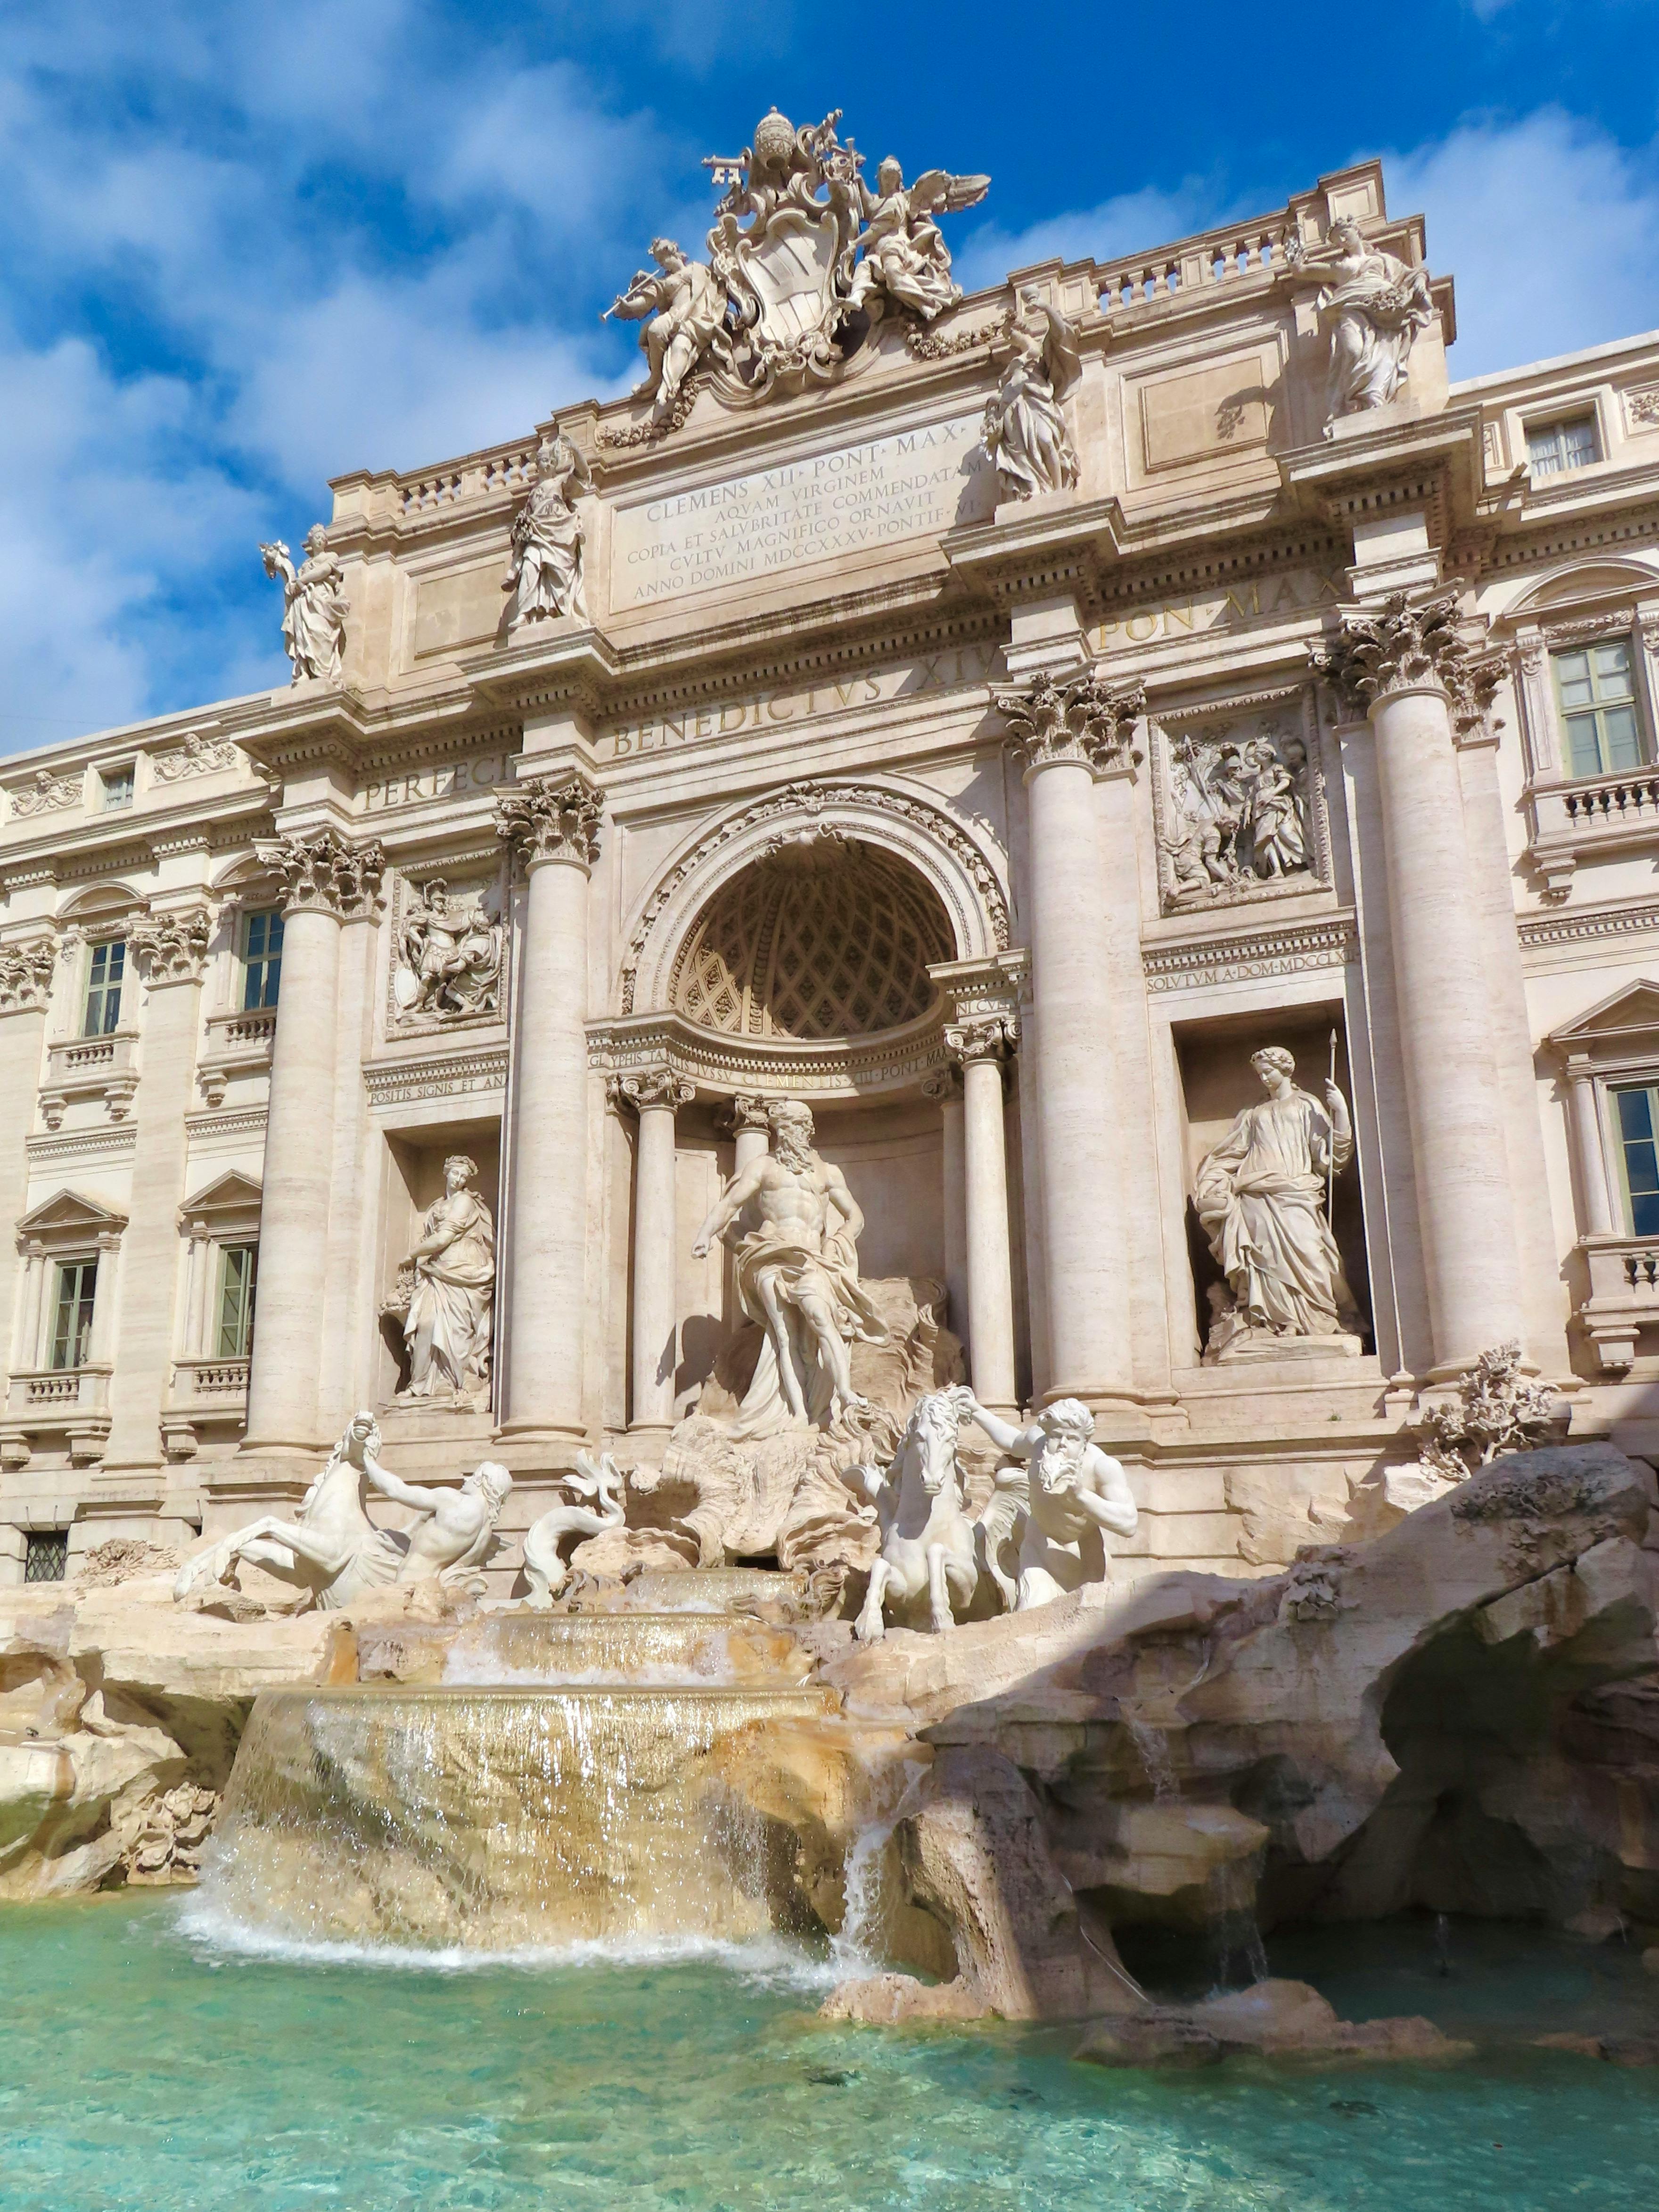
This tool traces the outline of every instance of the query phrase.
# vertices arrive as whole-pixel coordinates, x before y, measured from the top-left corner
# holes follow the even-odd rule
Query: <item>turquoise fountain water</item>
[[[1109,2205],[1117,2212],[1624,2212],[1659,2203],[1659,2108],[1653,2075],[1525,2047],[1538,2026],[1600,2025],[1652,2011],[1634,1960],[1522,1933],[1454,1929],[1452,1978],[1436,1976],[1432,1928],[1414,1923],[1355,1948],[1348,1930],[1273,1960],[1293,1972],[1342,1964],[1339,2002],[1352,2015],[1422,2009],[1483,2039],[1480,2057],[1457,2067],[1286,2069],[1237,2062],[1198,2075],[1107,2073],[1069,2060],[1074,2031],[896,2033],[828,2025],[814,2016],[828,1965],[774,1938],[687,1958],[580,1956],[456,1970],[240,1952],[198,1926],[199,1901],[155,1896],[0,1911],[0,1982],[7,1993],[0,2096],[0,2212],[960,2212],[965,2205],[1019,2212]]]

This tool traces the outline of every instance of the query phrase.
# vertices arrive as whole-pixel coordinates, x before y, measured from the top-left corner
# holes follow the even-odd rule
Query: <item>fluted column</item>
[[[676,1153],[675,1118],[678,1109],[694,1097],[694,1087],[665,1066],[614,1079],[613,1096],[634,1107],[638,1116],[635,1182],[630,1430],[665,1430],[672,1426],[678,1353]]]
[[[1374,734],[1402,1056],[1435,1365],[1429,1379],[1443,1380],[1468,1368],[1483,1350],[1524,1335],[1515,1227],[1478,892],[1466,825],[1455,742],[1454,716],[1478,714],[1496,674],[1471,659],[1458,624],[1455,594],[1416,601],[1399,593],[1377,615],[1350,618],[1321,664],[1334,683],[1364,705]]]
[[[199,1030],[201,983],[213,920],[200,905],[147,917],[129,932],[129,954],[148,988],[143,1018],[143,1074],[138,1092],[129,1218],[123,1242],[123,1288],[111,1388],[112,1425],[103,1459],[106,1473],[160,1467],[163,1460],[160,1418],[169,1391],[176,1328],[176,1293],[181,1245],[178,1216],[183,1200],[188,1141],[185,1117],[190,1107]]]
[[[506,1389],[501,1429],[509,1437],[569,1442],[584,1438],[583,1362],[586,1302],[587,906],[590,871],[597,854],[602,793],[584,777],[529,780],[497,799],[496,826],[527,877],[508,1132],[508,1208]]]
[[[995,695],[1015,749],[1025,763],[1030,843],[1027,904],[1031,935],[1031,988],[1036,1018],[1030,1095],[1037,1121],[1042,1165],[1042,1255],[1045,1273],[1050,1372],[1038,1382],[1037,1397],[1080,1396],[1118,1425],[1136,1420],[1127,1254],[1128,1237],[1121,1156],[1112,1106],[1113,1007],[1100,907],[1101,857],[1097,833],[1096,779],[1125,760],[1132,721],[1145,708],[1139,688],[1113,690],[1091,669],[1060,681],[1042,673],[1028,686]]]
[[[337,1041],[339,941],[343,922],[375,901],[386,860],[378,842],[351,848],[331,828],[262,843],[259,856],[286,879],[282,982],[270,1077],[260,1223],[258,1300],[250,1380],[246,1452],[292,1451],[311,1456],[322,1441],[319,1430]]]

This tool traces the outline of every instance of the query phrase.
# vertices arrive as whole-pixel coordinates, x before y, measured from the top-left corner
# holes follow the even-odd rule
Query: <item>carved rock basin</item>
[[[833,1692],[787,1686],[528,1687],[496,1685],[450,1688],[389,1686],[266,1692],[258,1698],[236,1761],[207,1880],[208,1900],[249,1929],[277,1938],[495,1950],[651,1936],[741,1938],[774,1929],[811,1930],[816,1872],[799,1832],[843,1824],[853,1765]]]

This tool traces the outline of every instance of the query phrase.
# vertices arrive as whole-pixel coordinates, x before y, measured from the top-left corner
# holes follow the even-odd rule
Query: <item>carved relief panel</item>
[[[435,1031],[502,1018],[507,959],[504,889],[500,866],[476,861],[459,864],[453,872],[412,878],[399,874],[393,887],[391,969],[387,1010],[387,1029],[395,1035]]]
[[[1162,908],[1164,912],[1268,899],[1328,887],[1332,880],[1328,823],[1318,763],[1312,687],[1299,686],[1160,715],[1152,725],[1154,756],[1152,788]]]

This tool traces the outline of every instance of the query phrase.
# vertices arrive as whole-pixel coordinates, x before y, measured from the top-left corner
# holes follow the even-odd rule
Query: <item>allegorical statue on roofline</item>
[[[620,434],[625,442],[684,422],[700,374],[707,374],[724,398],[738,402],[838,374],[872,325],[890,315],[929,323],[961,299],[937,216],[976,204],[988,190],[989,178],[929,169],[908,187],[898,160],[884,160],[873,190],[860,177],[865,156],[837,137],[838,110],[817,125],[798,128],[774,108],[757,126],[751,148],[705,161],[715,184],[726,187],[708,236],[708,262],[698,262],[665,238],[653,242],[657,270],[641,270],[605,314],[641,322],[653,416],[646,432]]]

